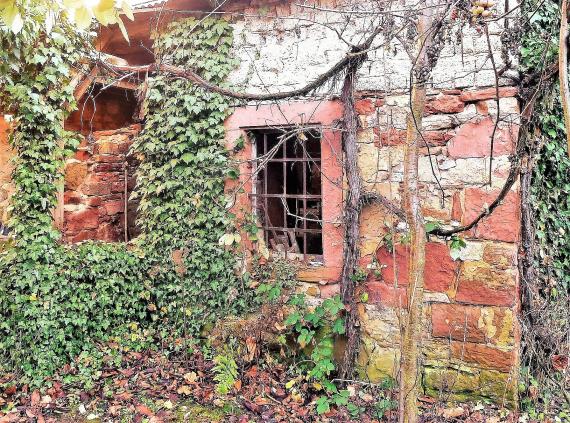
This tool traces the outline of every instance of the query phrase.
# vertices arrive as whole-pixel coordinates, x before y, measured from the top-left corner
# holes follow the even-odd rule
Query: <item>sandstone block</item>
[[[441,113],[458,113],[464,110],[465,106],[464,102],[456,95],[449,95],[443,94],[427,101],[426,108],[426,112],[430,114]]]
[[[516,279],[512,270],[511,272],[495,268],[483,261],[477,262],[465,262],[462,266],[455,299],[459,302],[471,304],[506,306],[513,306],[516,294]]]
[[[94,208],[90,208],[86,209],[73,212],[65,213],[65,225],[67,229],[71,232],[77,232],[81,230],[88,229],[93,229],[98,227],[99,221],[99,217],[98,210]]]
[[[483,218],[471,232],[473,236],[483,239],[511,242],[515,242],[519,239],[520,225],[520,200],[518,192],[510,191],[503,200],[501,205],[496,208],[490,216]],[[490,190],[481,188],[466,188],[465,193],[463,224],[469,223],[488,207],[498,196],[500,189]]]
[[[459,96],[461,101],[466,102],[471,102],[475,101],[491,99],[496,98],[496,88],[494,87],[487,88],[478,90],[464,91]],[[519,90],[515,87],[499,87],[499,98],[504,97],[512,97],[516,95]]]
[[[375,112],[376,108],[375,103],[372,99],[363,99],[355,102],[355,109],[358,115],[368,115]]]
[[[86,178],[88,173],[88,164],[84,162],[79,161],[72,159],[67,162],[65,168],[65,185],[66,189],[76,190],[82,185]]]
[[[480,344],[468,342],[451,341],[451,345],[452,357],[467,362],[472,363],[483,368],[498,370],[506,372],[510,371],[515,363],[515,354],[513,350],[506,351]]]
[[[446,244],[434,242],[427,242],[426,247],[425,280],[425,287],[427,291],[444,292],[449,290],[453,282],[457,265],[451,258],[449,248]],[[385,248],[378,249],[378,261],[384,266],[381,271],[384,282],[389,285],[393,285],[396,277],[399,285],[407,285],[409,279],[408,274],[409,252],[406,246],[402,245],[397,245],[395,250],[396,264],[396,271],[394,271],[394,262],[392,254]]]
[[[470,158],[489,157],[491,149],[491,141],[495,124],[490,117],[477,122],[468,122],[460,126],[456,131],[456,135],[448,144],[448,150],[450,157],[457,158]],[[497,128],[494,136],[493,147],[493,155],[495,156],[512,154],[514,148],[515,134],[507,129],[503,129]]]

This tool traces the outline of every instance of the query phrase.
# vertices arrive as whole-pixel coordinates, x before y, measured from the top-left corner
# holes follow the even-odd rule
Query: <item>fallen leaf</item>
[[[31,405],[34,406],[38,405],[40,402],[40,394],[39,390],[36,390],[32,393],[31,398]]]
[[[182,385],[177,389],[177,393],[181,395],[187,395],[187,396],[191,395],[192,391],[192,389],[190,386],[186,385]]]
[[[195,383],[197,379],[197,375],[196,372],[189,372],[184,374],[184,380],[188,383]]]
[[[452,408],[447,408],[443,410],[442,415],[443,417],[448,419],[458,417],[463,415],[465,411],[464,408],[460,407],[454,407]]]
[[[163,405],[164,408],[170,410],[173,408],[173,403],[169,400],[168,400],[164,402]]]
[[[148,417],[152,416],[154,414],[151,409],[147,406],[143,404],[140,404],[136,406],[135,409],[138,413],[142,414]]]

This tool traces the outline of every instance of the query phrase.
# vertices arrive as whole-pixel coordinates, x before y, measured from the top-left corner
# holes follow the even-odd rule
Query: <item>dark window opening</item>
[[[67,119],[65,125],[66,129],[80,132],[86,134],[93,132],[105,130],[112,130],[126,127],[134,123],[134,115],[137,109],[138,102],[136,98],[136,94],[133,90],[116,87],[108,87],[103,90],[100,84],[94,84],[83,96],[78,102],[78,107]]]
[[[281,130],[260,130],[252,131],[255,148],[256,183],[253,195],[255,207],[264,232],[265,241],[269,249],[289,255],[302,255],[304,260],[313,259],[322,259],[323,250],[322,235],[321,155],[321,137],[319,132],[315,130],[296,132],[292,129],[285,128]]]

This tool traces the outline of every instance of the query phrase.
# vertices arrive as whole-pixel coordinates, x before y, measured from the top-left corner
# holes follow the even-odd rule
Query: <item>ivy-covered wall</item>
[[[132,149],[142,161],[137,173],[139,183],[135,194],[140,204],[139,223],[142,233],[133,244],[111,244],[87,242],[76,245],[62,245],[60,232],[54,227],[52,211],[57,202],[56,195],[63,182],[63,163],[79,145],[78,136],[63,129],[65,115],[75,104],[70,83],[72,66],[78,62],[84,40],[73,28],[58,27],[46,38],[40,25],[26,23],[23,37],[0,31],[2,108],[14,113],[15,123],[11,141],[16,154],[13,181],[15,187],[9,221],[15,245],[0,257],[0,369],[19,372],[25,380],[36,385],[66,363],[81,369],[89,365],[73,359],[78,356],[93,360],[95,342],[113,339],[122,340],[116,348],[141,348],[147,339],[160,339],[175,349],[185,347],[177,340],[180,335],[196,335],[202,326],[222,315],[238,311],[248,300],[246,289],[234,272],[235,257],[217,243],[230,221],[224,198],[224,180],[228,167],[223,124],[229,110],[227,100],[198,88],[185,81],[168,81],[160,74],[150,80],[145,104],[146,124]],[[156,54],[177,63],[189,63],[206,79],[220,85],[236,63],[229,54],[233,31],[225,20],[207,19],[199,22],[191,19],[173,24],[155,43]]]

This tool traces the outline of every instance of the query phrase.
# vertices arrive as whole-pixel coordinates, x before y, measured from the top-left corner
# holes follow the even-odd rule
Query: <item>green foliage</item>
[[[146,100],[147,122],[133,149],[143,158],[138,174],[138,186],[135,194],[140,200],[139,223],[143,234],[131,245],[87,242],[76,246],[62,246],[51,213],[62,178],[61,171],[66,156],[76,148],[78,139],[62,127],[67,111],[75,107],[70,79],[71,69],[84,53],[75,46],[86,46],[89,41],[65,20],[47,36],[42,20],[26,19],[19,34],[0,28],[0,108],[15,115],[15,129],[11,142],[17,154],[13,179],[16,187],[10,223],[15,239],[13,247],[0,254],[0,368],[14,370],[24,375],[24,380],[37,385],[59,368],[79,356],[77,373],[86,375],[84,381],[97,374],[96,343],[125,338],[134,350],[146,344],[149,336],[174,341],[178,337],[196,335],[201,326],[225,314],[239,311],[248,305],[247,289],[234,273],[235,257],[226,245],[219,245],[219,240],[231,224],[231,216],[225,207],[224,186],[228,165],[223,123],[229,112],[227,101],[219,95],[206,92],[185,81],[172,81],[161,75],[152,78]],[[213,19],[188,20],[172,24],[168,33],[155,40],[157,54],[175,64],[190,66],[211,82],[220,85],[236,63],[229,53],[232,41],[231,28],[226,21]],[[180,342],[169,342],[172,349],[181,348]],[[41,16],[46,10],[26,10]]]
[[[217,382],[216,388],[218,393],[222,395],[228,394],[233,388],[238,376],[238,368],[235,359],[229,354],[219,354],[214,357],[214,364],[213,371],[215,375],[213,379]]]
[[[570,161],[567,150],[566,137],[558,84],[554,83],[542,87],[537,96],[528,131],[529,143],[534,162],[530,191],[530,208],[535,231],[534,266],[536,277],[526,282],[528,290],[533,292],[532,298],[525,303],[524,317],[529,316],[523,335],[523,360],[521,406],[532,418],[554,417],[557,412],[563,414],[564,402],[568,403],[563,373],[553,369],[552,359],[557,355],[567,356],[570,327],[568,316],[568,304],[570,300],[570,244],[568,240],[570,232]],[[560,20],[560,10],[557,2],[532,0],[523,3],[522,13],[524,19],[529,19],[522,36],[521,65],[523,71],[529,74],[542,72],[549,63],[556,63],[558,52],[558,40]]]
[[[294,311],[288,315],[285,321],[286,326],[291,327],[296,336],[296,342],[308,357],[307,366],[302,366],[302,370],[306,372],[306,379],[314,381],[314,385],[319,389],[323,388],[326,395],[320,397],[317,401],[317,411],[320,415],[329,411],[331,403],[338,405],[346,405],[348,401],[348,391],[339,391],[331,378],[336,368],[334,361],[334,337],[345,333],[344,318],[342,314],[344,306],[339,296],[327,299],[317,306],[307,307],[304,294],[297,294],[290,297],[289,304],[294,307]]]
[[[203,323],[212,319],[214,314],[221,311],[234,312],[247,305],[245,294],[234,273],[235,255],[226,247],[236,241],[235,235],[229,244],[223,236],[232,223],[225,205],[224,180],[227,175],[228,159],[224,141],[224,120],[231,113],[227,100],[220,95],[206,91],[183,79],[172,80],[162,74],[149,79],[149,91],[143,107],[147,110],[145,127],[133,145],[134,151],[145,157],[137,172],[138,187],[135,194],[140,200],[138,223],[143,233],[136,242],[147,251],[145,259],[153,271],[153,293],[158,308],[165,311],[162,318],[165,323],[184,322],[183,328],[186,332],[197,333]],[[170,24],[168,33],[154,41],[159,60],[190,67],[212,83],[221,85],[236,63],[230,54],[232,42],[231,28],[226,21],[214,19],[200,20],[190,19]],[[174,271],[171,253],[177,250],[183,251],[184,274]]]
[[[284,291],[293,287],[296,280],[297,267],[291,262],[283,258],[273,258],[262,265],[258,257],[254,257],[252,261],[252,272],[243,276],[250,286],[256,287],[256,302],[261,305],[267,302],[274,303],[280,298]]]

